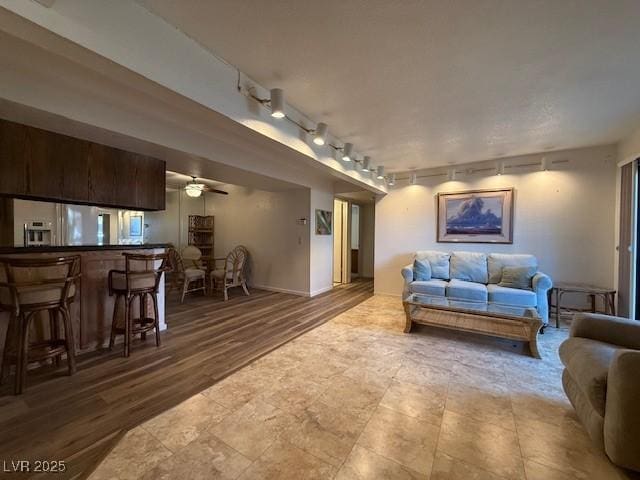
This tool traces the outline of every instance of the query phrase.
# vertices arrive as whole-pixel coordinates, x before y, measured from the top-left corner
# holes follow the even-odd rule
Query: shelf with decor
[[[213,256],[214,246],[214,216],[189,215],[188,234],[188,244],[191,246],[195,246],[201,250],[203,256]]]

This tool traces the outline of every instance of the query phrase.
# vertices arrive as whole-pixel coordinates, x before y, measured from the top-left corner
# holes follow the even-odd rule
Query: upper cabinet
[[[53,201],[142,210],[165,210],[165,162],[158,159],[63,135],[7,121],[0,119],[0,195]]]

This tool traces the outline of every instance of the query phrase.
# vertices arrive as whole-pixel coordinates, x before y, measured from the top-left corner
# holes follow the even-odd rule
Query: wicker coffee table
[[[536,310],[528,307],[516,307],[482,303],[421,294],[412,294],[403,301],[406,317],[405,333],[410,332],[414,323],[468,332],[521,341],[528,342],[532,356],[536,358],[541,358],[537,347],[537,335],[543,324]]]

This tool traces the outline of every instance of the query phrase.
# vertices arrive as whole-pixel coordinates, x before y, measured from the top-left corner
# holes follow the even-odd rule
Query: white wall
[[[618,158],[619,162],[628,162],[640,157],[640,126],[628,136],[621,141],[618,146]]]
[[[333,211],[334,200],[334,195],[330,185],[326,185],[323,189],[313,188],[310,191],[310,208],[308,213],[310,238],[310,294],[313,296],[329,290],[333,287],[333,235],[316,235],[315,230],[315,209]]]
[[[375,293],[400,295],[402,289],[401,268],[412,261],[413,252],[421,249],[496,252],[531,253],[538,257],[540,268],[552,276],[553,280],[591,283],[612,286],[614,282],[615,226],[615,213],[616,146],[605,146],[546,154],[549,160],[559,158],[570,161],[544,172],[527,169],[510,169],[503,176],[459,175],[457,181],[445,181],[442,176],[424,180],[418,185],[399,184],[386,196],[377,200],[375,216],[376,227],[375,246]],[[496,188],[515,187],[514,241],[512,245],[461,244],[436,243],[436,193],[441,192]],[[540,160],[541,155],[509,159],[514,163],[528,163]]]

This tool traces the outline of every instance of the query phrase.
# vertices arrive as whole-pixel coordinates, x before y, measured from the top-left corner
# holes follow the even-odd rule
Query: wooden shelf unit
[[[212,256],[214,251],[214,216],[189,215],[188,242],[189,245],[198,247],[202,252],[203,256]]]

